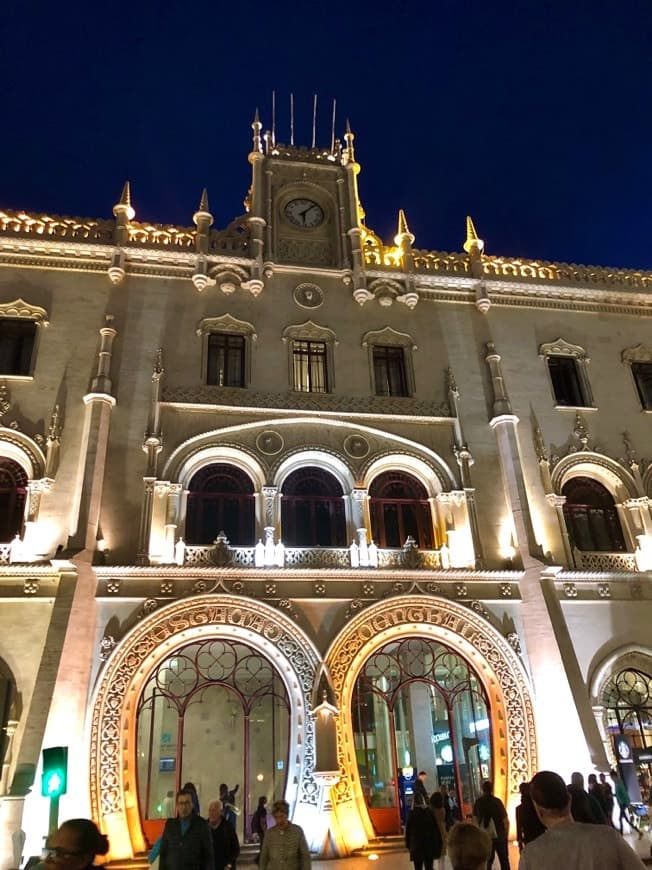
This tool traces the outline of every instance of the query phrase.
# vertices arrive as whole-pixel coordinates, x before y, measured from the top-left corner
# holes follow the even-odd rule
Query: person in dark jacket
[[[433,870],[433,861],[441,856],[443,845],[438,821],[433,811],[417,805],[408,816],[405,834],[405,842],[410,854],[415,870]]]
[[[428,807],[429,797],[425,784],[427,774],[426,771],[420,771],[415,782],[413,796],[413,807]]]
[[[214,870],[235,870],[237,858],[240,852],[240,845],[235,829],[223,818],[223,805],[221,800],[215,799],[208,806],[208,824],[212,839],[214,862]]]
[[[567,786],[571,801],[571,815],[575,821],[590,824],[606,824],[606,818],[599,803],[596,798],[591,796],[584,788],[584,776],[579,772],[574,772],[571,776],[571,784]]]
[[[519,789],[521,796],[521,803],[516,808],[516,817],[517,839],[519,851],[522,851],[525,845],[544,833],[546,829],[541,822],[537,814],[529,792],[529,783],[525,782],[520,784]]]
[[[488,832],[492,839],[492,853],[487,865],[487,870],[491,870],[495,853],[499,858],[501,870],[510,870],[508,851],[508,841],[509,821],[504,804],[499,798],[493,795],[493,785],[489,780],[482,783],[482,796],[476,800],[473,809],[473,815],[479,827]]]
[[[212,839],[207,821],[194,812],[192,792],[182,788],[177,794],[177,817],[166,821],[161,841],[159,860],[159,870],[214,870]]]

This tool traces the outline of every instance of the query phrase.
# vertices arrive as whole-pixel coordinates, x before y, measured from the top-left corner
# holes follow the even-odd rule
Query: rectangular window
[[[652,410],[652,363],[642,362],[633,362],[631,367],[643,410]]]
[[[326,343],[317,341],[295,340],[293,344],[293,382],[295,391],[324,393],[328,392],[327,353]]]
[[[31,376],[31,368],[36,332],[36,323],[31,320],[3,318],[0,322],[0,376]]]
[[[400,347],[375,345],[373,349],[373,358],[375,389],[376,395],[387,396],[408,396],[404,349]]]
[[[245,341],[244,336],[224,333],[211,333],[208,338],[207,384],[230,387],[243,387],[245,383]]]
[[[573,407],[584,407],[588,405],[583,389],[576,359],[572,357],[551,355],[547,357],[547,362],[555,398],[557,405]]]

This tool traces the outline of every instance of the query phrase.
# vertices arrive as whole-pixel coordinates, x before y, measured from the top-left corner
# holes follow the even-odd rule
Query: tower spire
[[[125,215],[127,220],[133,220],[135,216],[135,211],[132,205],[131,198],[130,183],[127,179],[124,184],[122,192],[118,203],[113,208],[113,212],[114,216]]]
[[[465,251],[469,254],[477,253],[478,254],[482,254],[484,250],[484,241],[478,237],[472,218],[469,216],[466,217],[466,240],[463,246]]]
[[[344,163],[355,163],[355,157],[353,141],[355,137],[351,129],[349,120],[347,118],[346,122],[345,133],[344,137],[346,145],[344,153]]]
[[[399,209],[398,218],[398,226],[397,233],[394,240],[396,245],[400,247],[407,246],[411,246],[415,240],[415,236],[410,232],[405,213],[403,209]]]

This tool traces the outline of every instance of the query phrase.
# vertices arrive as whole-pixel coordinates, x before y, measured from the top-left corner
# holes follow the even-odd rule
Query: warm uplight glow
[[[380,858],[379,857],[376,853],[370,853],[368,857],[368,860],[372,861],[376,861]]]
[[[264,779],[264,774],[260,773],[258,773],[256,778],[258,782],[262,782]]]

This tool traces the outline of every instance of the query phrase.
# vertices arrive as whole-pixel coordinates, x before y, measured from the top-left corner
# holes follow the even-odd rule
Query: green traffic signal
[[[43,762],[42,785],[41,792],[43,797],[56,798],[67,792],[67,755],[68,751],[67,747],[51,747],[43,750]]]

